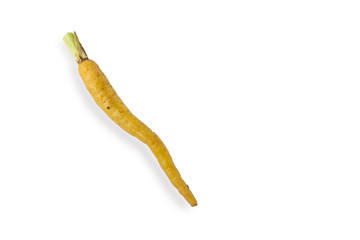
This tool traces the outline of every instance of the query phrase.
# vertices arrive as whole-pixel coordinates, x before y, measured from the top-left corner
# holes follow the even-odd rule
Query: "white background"
[[[2,1],[0,8],[1,35],[0,42],[1,89],[0,100],[0,239],[72,240],[113,239],[341,239],[360,239],[360,1],[322,1],[316,0],[294,1],[204,1],[194,0],[172,1],[36,1]],[[148,148],[115,125],[96,105],[86,90],[77,71],[77,65],[61,40],[66,32],[76,30],[90,58],[98,63],[128,107],[163,139],[185,181],[189,184],[200,204],[192,209],[171,185]]]

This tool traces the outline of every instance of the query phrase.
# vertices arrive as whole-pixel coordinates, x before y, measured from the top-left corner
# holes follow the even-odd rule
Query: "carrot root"
[[[157,135],[134,115],[130,111],[122,101],[113,88],[107,78],[94,61],[88,59],[88,57],[79,40],[75,32],[73,33],[67,33],[64,38],[64,42],[79,65],[78,68],[80,75],[83,80],[86,87],[96,103],[112,120],[124,130],[147,145],[154,154],[160,165],[172,184],[192,207],[197,206],[197,201],[188,186],[182,178],[174,163],[173,162],[169,152],[164,144]]]

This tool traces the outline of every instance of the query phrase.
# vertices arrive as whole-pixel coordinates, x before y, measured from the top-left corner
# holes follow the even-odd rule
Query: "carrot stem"
[[[75,31],[74,33],[68,32],[64,37],[63,39],[66,45],[73,57],[76,61],[78,63],[82,62],[84,60],[88,59],[88,57],[79,40]]]

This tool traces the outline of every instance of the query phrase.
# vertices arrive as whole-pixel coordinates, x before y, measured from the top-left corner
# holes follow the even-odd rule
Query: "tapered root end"
[[[187,201],[191,206],[192,207],[194,207],[198,205],[197,202],[197,201],[194,196],[191,192],[191,191],[185,195],[184,196]]]
[[[68,32],[64,37],[63,39],[70,52],[76,61],[78,63],[79,63],[87,59],[88,59],[88,57],[79,40],[75,31],[74,33]]]

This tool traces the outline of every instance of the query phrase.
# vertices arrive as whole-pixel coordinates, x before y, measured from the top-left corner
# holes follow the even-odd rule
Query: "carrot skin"
[[[87,59],[80,62],[78,68],[81,77],[86,87],[98,106],[117,124],[124,130],[147,145],[156,157],[161,167],[173,185],[188,202],[192,206],[197,206],[197,201],[187,185],[181,177],[179,172],[173,162],[170,154],[166,147],[159,137],[149,128],[135,116],[130,111],[117,94],[105,75],[94,61]]]

